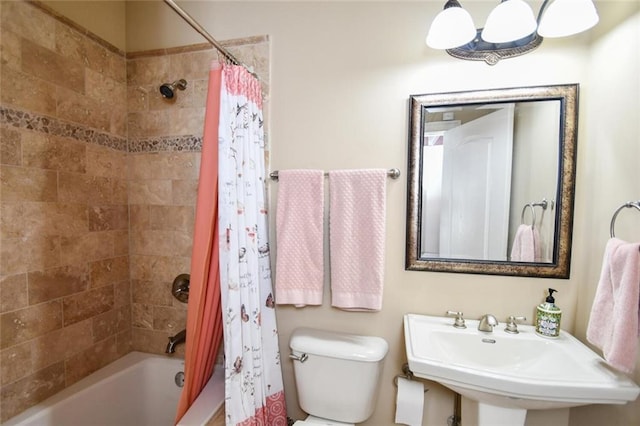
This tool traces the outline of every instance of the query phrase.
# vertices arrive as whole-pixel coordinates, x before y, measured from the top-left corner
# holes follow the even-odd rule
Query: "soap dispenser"
[[[549,294],[544,302],[537,306],[535,329],[536,333],[541,336],[555,338],[559,337],[562,311],[559,307],[555,305],[555,301],[553,293],[558,291],[549,287]]]

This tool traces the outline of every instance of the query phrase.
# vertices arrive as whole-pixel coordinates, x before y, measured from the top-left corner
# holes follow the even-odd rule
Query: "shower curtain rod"
[[[179,15],[193,28],[200,34],[221,53],[234,64],[242,66],[250,72],[254,77],[258,78],[258,76],[253,72],[251,68],[246,65],[239,60],[225,48],[214,38],[194,19],[185,11],[172,0],[163,0],[168,5]]]

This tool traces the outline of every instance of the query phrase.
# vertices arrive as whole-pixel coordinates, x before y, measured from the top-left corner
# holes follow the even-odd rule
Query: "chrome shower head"
[[[165,83],[160,86],[159,90],[163,97],[170,99],[174,97],[174,93],[175,89],[185,90],[187,86],[187,81],[183,79],[179,79],[171,83]]]

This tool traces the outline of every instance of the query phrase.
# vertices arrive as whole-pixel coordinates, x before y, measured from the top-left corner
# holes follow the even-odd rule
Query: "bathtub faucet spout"
[[[167,345],[166,350],[165,352],[169,354],[175,352],[175,346],[180,343],[184,343],[186,340],[186,329],[181,331],[174,336],[167,338],[169,339],[169,343]]]

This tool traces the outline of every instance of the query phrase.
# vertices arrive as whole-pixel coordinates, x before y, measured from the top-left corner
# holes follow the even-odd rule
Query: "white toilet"
[[[373,414],[377,398],[383,362],[388,350],[388,343],[380,337],[364,336],[306,328],[298,328],[292,333],[289,344],[292,351],[290,355],[294,363],[294,372],[299,405],[310,416],[303,420],[297,421],[294,425],[326,425],[330,426],[347,425],[364,422]]]

